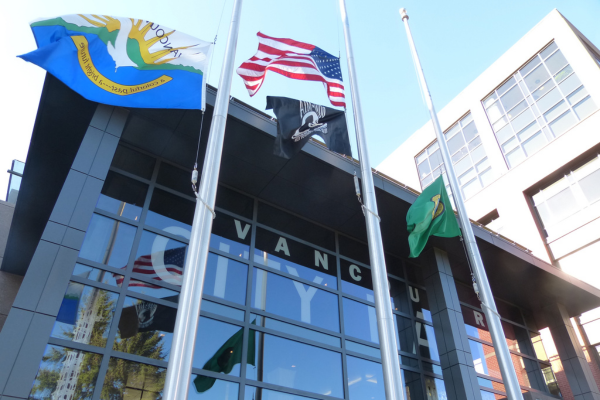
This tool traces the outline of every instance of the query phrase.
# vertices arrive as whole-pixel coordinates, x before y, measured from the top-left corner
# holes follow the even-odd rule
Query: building
[[[160,399],[169,355],[180,282],[195,200],[190,187],[190,175],[200,141],[199,166],[204,156],[216,90],[209,88],[204,126],[199,142],[201,113],[197,111],[129,109],[111,107],[85,100],[48,74],[45,84],[0,272],[24,277],[0,335],[0,393],[3,399]],[[356,161],[331,152],[314,140],[290,161],[271,154],[277,125],[269,116],[231,99],[197,343],[189,398],[219,400],[250,399],[385,399],[364,218],[354,192]],[[484,315],[471,287],[467,261],[459,239],[433,238],[419,259],[409,259],[405,216],[418,193],[381,174],[374,174],[390,287],[391,302],[398,329],[399,355],[408,399],[503,399],[504,388]],[[600,399],[600,394],[569,319],[600,305],[600,291],[483,228],[474,226],[519,379],[527,400],[545,400],[571,396]],[[560,371],[552,366],[540,338],[540,329],[549,327],[558,351]]]
[[[600,133],[600,51],[557,11],[553,10],[437,114],[446,138],[470,218],[531,250],[532,255],[558,267],[579,279],[600,288]],[[443,165],[432,125],[428,123],[412,135],[378,167],[384,173],[413,187],[424,188],[440,175]],[[591,350],[600,343],[600,323],[598,310],[582,318],[588,334],[582,339]],[[594,348],[588,357],[598,358]]]

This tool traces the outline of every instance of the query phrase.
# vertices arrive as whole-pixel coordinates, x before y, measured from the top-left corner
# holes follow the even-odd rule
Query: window
[[[457,178],[461,187],[464,198],[469,198],[491,182],[493,178],[493,172],[483,146],[476,126],[471,114],[469,113],[445,132],[447,144]],[[426,188],[443,172],[443,162],[439,145],[436,141],[415,158],[422,189]]]
[[[484,107],[508,166],[512,168],[535,153],[550,141],[564,133],[576,123],[590,114],[597,108],[557,45],[553,42],[538,54],[509,79],[482,101]]]
[[[549,240],[563,232],[563,226],[567,224],[570,219],[575,219],[576,214],[588,208],[600,199],[600,155],[598,155],[582,166],[574,170],[567,171],[563,177],[542,189],[532,196],[533,202]]]
[[[52,331],[52,337],[68,340],[100,347],[105,346],[112,321],[118,295],[114,293],[71,281],[67,288]]]
[[[101,355],[89,352],[85,352],[54,345],[47,345],[41,363],[28,399],[52,398],[54,399],[71,398],[75,395],[76,399],[88,400],[92,399],[102,359]]]
[[[11,169],[7,171],[10,175],[7,191],[6,202],[13,204],[16,204],[17,199],[20,188],[21,183],[25,165],[25,163],[13,159]]]

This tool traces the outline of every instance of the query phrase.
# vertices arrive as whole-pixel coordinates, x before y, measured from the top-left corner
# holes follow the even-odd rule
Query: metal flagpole
[[[476,280],[479,285],[474,284],[475,289],[481,296],[482,307],[486,315],[489,329],[496,354],[498,358],[501,373],[509,400],[523,400],[521,390],[504,334],[489,283],[466,210],[461,190],[454,172],[453,166],[445,138],[442,132],[425,79],[408,23],[408,16],[405,9],[401,7],[400,14],[405,26],[413,59],[415,63],[419,80],[429,110],[447,174],[458,212],[459,219],[467,249],[468,257],[473,268]]]
[[[238,36],[242,0],[235,0],[232,15],[221,74],[202,172],[199,190],[196,194],[197,199],[182,284],[165,384],[164,400],[186,400],[191,377],[192,363],[203,289],[212,223],[215,216],[214,209],[226,123],[234,64],[234,59]]]
[[[364,203],[363,210],[366,220],[371,269],[372,271],[378,329],[382,360],[385,391],[387,400],[404,400],[404,394],[399,362],[395,328],[391,306],[389,289],[381,235],[375,192],[364,129],[360,99],[358,88],[348,19],[346,9],[345,0],[339,1],[344,31],[346,49],[355,125],[361,172]]]

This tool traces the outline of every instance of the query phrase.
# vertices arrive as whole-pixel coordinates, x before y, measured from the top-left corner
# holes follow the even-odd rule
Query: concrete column
[[[600,384],[600,355],[595,347],[591,345],[589,338],[585,329],[581,323],[580,316],[574,318],[577,328],[584,342],[584,347],[589,355],[590,360],[589,364],[597,384]]]
[[[478,400],[482,399],[475,370],[455,284],[447,254],[443,251],[435,248],[423,254],[423,275],[425,280],[427,295],[431,310],[434,327],[447,395],[449,400]]]
[[[584,355],[575,332],[575,328],[571,323],[569,315],[565,307],[561,304],[556,303],[546,307],[545,312],[549,327],[551,333],[568,381],[574,396],[575,400],[600,400],[600,392],[596,383],[589,365]]]

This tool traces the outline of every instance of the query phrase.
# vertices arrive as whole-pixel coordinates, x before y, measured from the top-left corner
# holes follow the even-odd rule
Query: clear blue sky
[[[596,45],[600,45],[600,4],[599,0],[457,1],[378,0],[374,1],[347,0],[365,122],[372,166],[376,166],[412,133],[428,121],[428,113],[422,101],[405,34],[398,12],[399,7],[407,8],[414,37],[436,107],[440,109],[481,73],[555,7]],[[160,1],[156,0],[54,1],[26,0],[3,3],[2,26],[5,48],[0,57],[0,75],[3,80],[0,141],[0,198],[4,198],[8,177],[3,171],[9,168],[12,158],[25,160],[45,72],[38,67],[17,59],[16,55],[35,49],[35,43],[27,23],[36,18],[78,13],[92,13],[146,19],[176,29],[205,40],[212,40],[218,31],[218,39],[209,83],[217,87],[233,0]],[[274,37],[287,37],[313,44],[333,54],[341,53],[343,74],[349,95],[349,86],[342,31],[337,0],[306,0],[297,2],[277,0],[244,0],[236,61],[236,67],[254,54],[257,48],[256,32],[260,31]],[[323,84],[291,80],[269,72],[262,89],[251,99],[240,78],[234,74],[232,95],[258,109],[264,109],[266,95],[280,95],[329,105]],[[356,158],[355,134],[351,129],[351,141]]]

